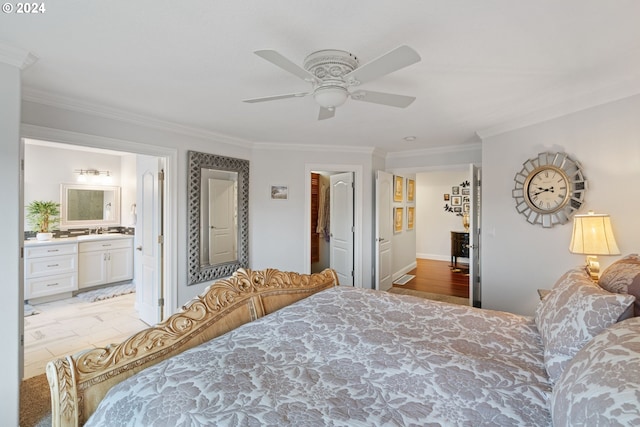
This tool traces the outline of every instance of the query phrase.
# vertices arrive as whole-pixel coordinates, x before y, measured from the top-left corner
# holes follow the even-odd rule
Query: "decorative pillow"
[[[586,426],[640,425],[640,317],[618,323],[600,334],[579,351],[568,365],[554,388],[551,399],[551,410],[554,427],[579,425]]]
[[[563,276],[563,280],[558,282],[551,291],[539,304],[536,310],[535,319],[543,343],[545,367],[552,383],[555,383],[562,373],[565,366],[586,343],[603,330],[614,324],[633,302],[635,297],[628,295],[611,293],[599,287],[583,272],[575,268]]]
[[[602,288],[615,293],[621,293],[633,295],[637,298],[634,305],[634,316],[640,316],[640,256],[637,254],[631,254],[615,262],[605,269],[600,278],[598,283]]]

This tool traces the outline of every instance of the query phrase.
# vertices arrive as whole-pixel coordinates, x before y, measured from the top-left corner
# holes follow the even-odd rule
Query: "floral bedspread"
[[[542,344],[532,318],[426,300],[414,297],[360,289],[337,287],[314,295],[147,369],[114,387],[108,394],[86,425],[103,426],[386,426],[546,426],[551,424],[548,402],[551,390],[543,362]]]

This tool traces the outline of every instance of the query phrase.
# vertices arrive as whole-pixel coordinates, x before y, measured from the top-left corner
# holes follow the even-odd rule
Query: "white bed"
[[[95,410],[83,410],[87,425],[106,426],[290,425],[294,426],[463,425],[475,426],[626,425],[640,424],[640,317],[618,322],[633,314],[634,297],[623,293],[611,293],[596,286],[580,268],[565,273],[539,307],[533,318],[369,290],[333,286],[332,272],[324,272],[321,288],[310,296],[240,326],[227,333],[158,362],[110,388]],[[66,361],[71,366],[83,360],[83,354]],[[318,283],[316,276],[298,275],[305,281]],[[60,385],[64,378],[49,375],[51,383]],[[54,425],[67,425],[69,419],[57,421],[54,415]],[[275,277],[287,277],[291,274],[272,271]]]

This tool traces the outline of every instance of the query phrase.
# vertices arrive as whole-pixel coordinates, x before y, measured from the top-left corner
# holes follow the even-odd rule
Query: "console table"
[[[461,232],[451,231],[451,263],[454,268],[457,268],[457,257],[468,258],[469,256],[469,250],[468,246],[469,242],[469,232]]]

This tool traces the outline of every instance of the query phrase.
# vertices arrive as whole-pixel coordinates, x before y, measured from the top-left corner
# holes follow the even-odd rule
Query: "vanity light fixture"
[[[102,171],[94,169],[77,169],[74,173],[78,174],[77,181],[80,182],[86,182],[88,181],[95,182],[99,181],[106,184],[111,183],[112,179],[109,170]]]

